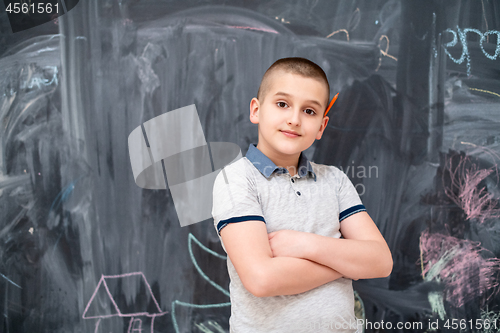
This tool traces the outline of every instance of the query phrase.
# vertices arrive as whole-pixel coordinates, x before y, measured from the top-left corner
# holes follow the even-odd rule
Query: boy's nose
[[[293,125],[300,125],[300,110],[295,109],[293,110],[288,115],[288,121],[287,119],[288,124]]]

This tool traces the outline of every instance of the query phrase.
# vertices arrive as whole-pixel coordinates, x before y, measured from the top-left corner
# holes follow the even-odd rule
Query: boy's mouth
[[[289,137],[296,137],[301,136],[297,133],[292,131],[285,131],[287,130],[283,131],[284,130],[280,131],[285,135]]]

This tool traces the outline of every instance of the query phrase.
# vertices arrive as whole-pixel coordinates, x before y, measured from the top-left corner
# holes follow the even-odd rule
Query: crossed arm
[[[389,275],[392,269],[392,259],[390,251],[386,243],[375,224],[366,212],[359,212],[341,221],[341,233],[345,239],[339,239],[291,230],[282,230],[268,234],[265,224],[260,221],[250,221],[228,224],[219,232],[229,257],[246,289],[255,296],[260,297],[295,294],[307,291],[339,278],[346,277],[354,279],[384,277]]]

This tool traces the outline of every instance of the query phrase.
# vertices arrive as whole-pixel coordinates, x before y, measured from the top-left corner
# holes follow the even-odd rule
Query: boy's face
[[[254,97],[250,104],[250,119],[252,123],[259,124],[259,140],[258,147],[265,155],[285,159],[299,156],[301,152],[310,147],[314,141],[320,139],[330,117],[322,116],[327,106],[325,102],[329,96],[325,84],[319,80],[281,71],[272,74],[270,85],[262,102]],[[284,131],[293,131],[299,135],[286,135]]]

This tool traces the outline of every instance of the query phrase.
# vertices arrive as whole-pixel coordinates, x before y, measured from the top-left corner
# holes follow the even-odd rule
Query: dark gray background
[[[490,60],[484,53],[495,55],[499,35],[489,34],[483,42],[475,31],[466,33],[467,53],[460,40],[453,44],[453,35],[468,28],[482,32],[500,29],[500,8],[496,0],[410,1],[381,0],[247,1],[112,1],[82,0],[75,8],[57,20],[13,35],[3,7],[0,23],[0,332],[94,332],[98,320],[81,318],[101,276],[143,271],[162,310],[169,312],[154,321],[156,332],[224,332],[228,330],[229,297],[208,281],[227,289],[229,280],[222,249],[211,219],[181,229],[169,190],[142,190],[133,181],[126,140],[132,129],[162,113],[195,103],[207,142],[235,142],[245,155],[249,142],[257,143],[257,127],[248,120],[250,99],[256,95],[262,73],[279,57],[305,56],[322,66],[330,80],[331,95],[340,92],[324,136],[305,152],[313,161],[342,167],[362,194],[361,198],[392,250],[395,268],[389,278],[355,282],[355,288],[363,300],[366,318],[373,322],[423,322],[439,319],[441,332],[447,319],[471,320],[492,318],[499,313],[497,290],[500,255],[498,165],[500,121],[500,59]],[[143,282],[113,281],[108,287],[122,313],[154,311],[152,299]],[[102,319],[99,332],[127,332],[130,317]],[[98,293],[93,315],[113,314],[111,300]],[[431,268],[440,259],[441,269],[422,274],[422,267]],[[358,170],[371,168],[373,173],[359,174]],[[143,316],[144,328],[151,322]]]

